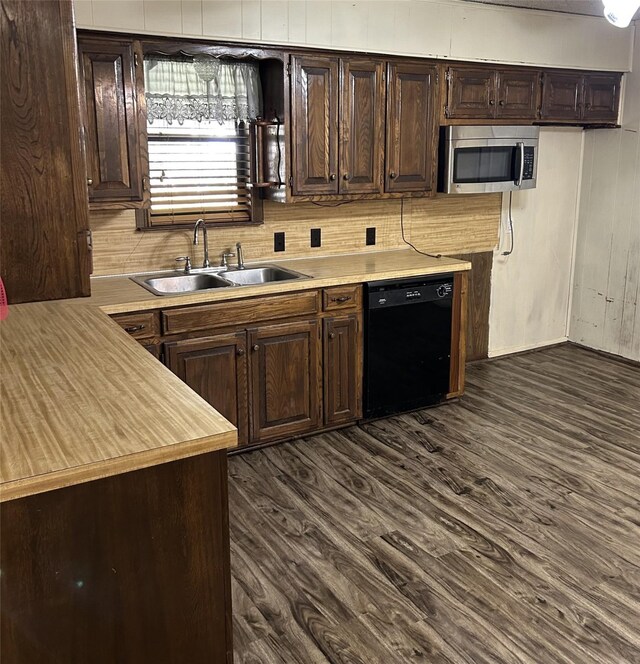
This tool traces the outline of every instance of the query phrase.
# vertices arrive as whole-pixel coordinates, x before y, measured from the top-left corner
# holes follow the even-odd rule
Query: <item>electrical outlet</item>
[[[274,235],[274,252],[285,252],[285,232],[275,232]]]
[[[376,243],[376,228],[374,227],[369,227],[367,228],[366,229],[366,245],[375,245]]]
[[[310,230],[310,245],[312,248],[321,246],[321,229],[315,228]]]

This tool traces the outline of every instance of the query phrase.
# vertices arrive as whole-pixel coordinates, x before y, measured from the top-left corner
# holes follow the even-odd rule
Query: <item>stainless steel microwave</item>
[[[451,194],[500,192],[535,188],[536,182],[539,135],[539,127],[527,126],[448,126],[441,129],[439,152],[439,172],[438,191]]]

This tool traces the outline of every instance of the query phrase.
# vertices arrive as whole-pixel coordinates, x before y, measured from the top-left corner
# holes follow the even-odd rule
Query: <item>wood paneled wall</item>
[[[421,250],[449,254],[491,251],[497,243],[501,205],[501,194],[491,195],[439,196],[434,199],[420,199],[361,201],[339,205],[334,204],[320,205],[308,204],[284,205],[266,202],[265,207],[265,224],[254,226],[211,229],[209,233],[209,250],[213,263],[223,250],[233,249],[238,241],[242,242],[246,261],[281,259],[406,248],[402,238],[401,221],[404,226],[405,237]],[[91,222],[94,246],[94,275],[120,274],[173,268],[175,257],[190,254],[195,266],[202,262],[202,246],[194,247],[190,231],[136,231],[133,211],[92,212]],[[273,252],[273,233],[285,231],[286,252]],[[314,227],[322,230],[322,247],[310,249],[310,231]],[[376,244],[370,247],[364,243],[367,227],[376,227]]]
[[[569,338],[581,344],[631,359],[640,361],[640,40],[636,40],[633,72],[627,76],[622,128],[585,133],[584,148],[584,160],[579,207],[576,259]]]
[[[108,2],[102,0],[74,0],[80,27],[106,30],[302,45],[339,49],[468,60],[486,60],[506,63],[625,71],[629,70],[629,54],[633,36],[633,28],[613,30],[602,17],[564,14],[449,0],[384,0],[349,2],[344,0],[127,0]]]

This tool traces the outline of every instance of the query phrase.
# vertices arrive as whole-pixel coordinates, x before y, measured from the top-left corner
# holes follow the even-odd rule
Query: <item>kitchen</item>
[[[70,4],[3,1],[2,276],[10,305],[0,329],[3,350],[2,655],[9,661],[231,661],[278,662],[373,661],[635,661],[639,652],[633,598],[638,593],[638,360],[640,53],[633,30],[607,24],[599,0],[581,14],[451,0],[435,2],[164,2],[76,0],[74,33]],[[254,160],[247,179],[266,187],[233,188],[233,226],[217,218],[215,204],[205,209],[206,233],[161,207],[167,126],[143,113],[152,103],[150,54],[160,61],[173,54],[180,65],[190,58],[219,81],[214,55],[260,68],[265,123],[218,139]],[[372,284],[400,280],[421,299],[440,276],[450,311],[448,382],[419,405],[394,406],[383,419],[366,418],[367,369],[382,353],[369,351]],[[539,130],[535,189],[454,195],[441,192],[444,131],[466,126]],[[146,282],[171,276],[181,257],[178,282],[214,276],[219,286],[181,294],[155,295]],[[530,92],[528,109],[499,105],[505,79],[517,93]],[[277,283],[229,284],[233,279],[266,278],[255,266],[281,269]],[[387,363],[399,388],[412,366]],[[575,107],[557,104],[570,78]],[[205,245],[213,271],[202,272]]]

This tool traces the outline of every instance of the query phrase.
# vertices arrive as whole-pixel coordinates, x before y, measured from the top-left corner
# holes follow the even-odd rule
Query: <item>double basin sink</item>
[[[164,273],[131,277],[132,281],[140,285],[156,295],[168,295],[183,294],[213,290],[219,288],[266,284],[269,283],[308,278],[306,275],[277,266],[266,265],[249,267],[242,269],[217,268],[193,270],[189,273],[177,271],[172,273]]]

